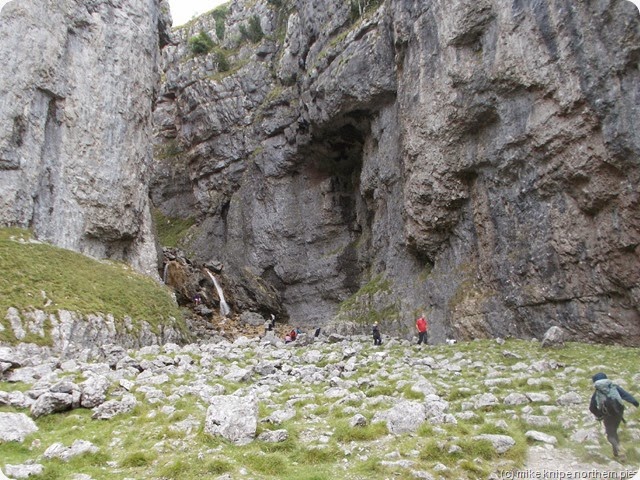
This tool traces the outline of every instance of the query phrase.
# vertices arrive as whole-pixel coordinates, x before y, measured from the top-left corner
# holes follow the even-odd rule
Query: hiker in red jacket
[[[419,345],[423,343],[423,341],[426,346],[428,339],[428,323],[424,317],[424,314],[416,320],[416,326],[418,333],[419,338],[417,344]]]

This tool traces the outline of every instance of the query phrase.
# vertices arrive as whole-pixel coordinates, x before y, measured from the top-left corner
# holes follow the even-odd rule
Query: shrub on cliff
[[[240,33],[242,38],[247,40],[253,43],[258,43],[264,37],[264,33],[261,26],[260,19],[256,14],[249,19],[248,26],[240,25]]]
[[[214,43],[210,36],[204,31],[200,31],[200,33],[190,38],[188,43],[191,51],[194,55],[201,55],[209,53],[214,47]]]

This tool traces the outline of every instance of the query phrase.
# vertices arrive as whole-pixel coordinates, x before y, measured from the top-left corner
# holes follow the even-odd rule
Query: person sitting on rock
[[[623,417],[625,408],[621,400],[623,400],[632,404],[637,408],[640,404],[635,398],[621,387],[610,381],[605,373],[597,373],[592,378],[595,390],[591,397],[589,409],[591,412],[599,421],[603,421],[607,439],[612,445],[614,457],[618,457],[620,453],[620,448],[618,435],[617,431],[620,423],[625,421]]]
[[[291,337],[291,341],[295,341],[298,335],[298,333],[297,329],[292,329],[290,333],[289,334],[290,339]]]

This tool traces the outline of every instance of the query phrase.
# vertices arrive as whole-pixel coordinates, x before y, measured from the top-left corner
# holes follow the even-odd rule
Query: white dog
[[[457,343],[457,340],[453,339],[446,339],[446,343],[449,345],[453,345]]]

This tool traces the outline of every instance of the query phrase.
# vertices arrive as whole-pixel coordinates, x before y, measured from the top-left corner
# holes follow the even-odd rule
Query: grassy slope
[[[62,309],[85,314],[93,313],[112,314],[118,321],[127,316],[134,320],[145,320],[153,326],[169,321],[171,317],[182,320],[181,313],[173,301],[168,290],[153,280],[138,273],[123,264],[95,260],[80,254],[45,244],[28,242],[30,234],[23,230],[2,228],[0,233],[0,321],[7,327],[8,323],[3,317],[10,306],[22,311],[38,309],[52,313]],[[8,329],[0,333],[0,340],[13,341]]]

